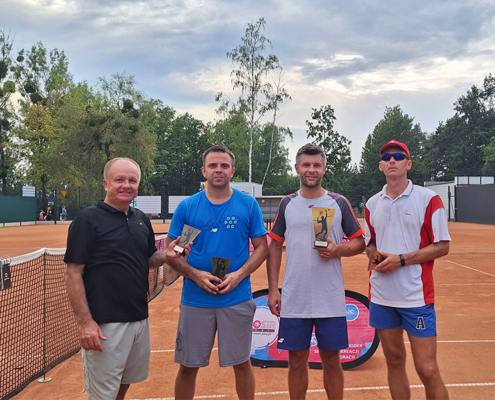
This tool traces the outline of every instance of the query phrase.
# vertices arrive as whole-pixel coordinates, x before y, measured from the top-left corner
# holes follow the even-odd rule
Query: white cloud
[[[492,1],[454,0],[399,2],[392,0],[372,0],[358,4],[319,0],[166,0],[2,0],[2,28],[15,34],[15,49],[26,48],[40,40],[47,49],[59,48],[69,56],[71,70],[77,81],[87,80],[93,86],[99,77],[125,71],[136,76],[137,88],[152,97],[161,99],[180,113],[187,112],[206,122],[216,119],[214,95],[220,90],[233,98],[229,73],[233,66],[225,54],[239,45],[248,23],[253,23],[263,16],[266,21],[265,36],[272,41],[273,48],[266,51],[278,56],[288,82],[286,87],[293,100],[283,106],[283,114],[279,123],[290,127],[297,135],[290,149],[292,155],[305,141],[306,120],[310,118],[312,108],[331,105],[337,118],[336,129],[351,140],[353,161],[358,162],[361,147],[382,117],[386,107],[398,105],[426,130],[432,132],[438,123],[453,115],[452,103],[473,84],[480,85],[495,64],[495,7]]]

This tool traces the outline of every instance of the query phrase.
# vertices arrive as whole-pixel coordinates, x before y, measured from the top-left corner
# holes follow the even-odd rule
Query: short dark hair
[[[321,155],[323,159],[324,166],[326,166],[326,156],[323,150],[319,146],[309,143],[301,147],[298,151],[296,155],[296,164],[299,165],[300,157],[302,154],[313,155]]]
[[[229,149],[225,146],[221,144],[217,144],[213,146],[212,146],[204,152],[202,156],[203,166],[203,167],[207,166],[205,164],[206,156],[211,152],[225,153],[229,155],[231,158],[232,162],[232,166],[234,169],[235,165],[235,157],[231,150]]]

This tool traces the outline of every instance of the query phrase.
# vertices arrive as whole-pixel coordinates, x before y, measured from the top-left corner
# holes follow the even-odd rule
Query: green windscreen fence
[[[0,196],[0,223],[19,222],[34,221],[36,218],[36,197],[24,197],[18,196],[14,197],[6,196]]]

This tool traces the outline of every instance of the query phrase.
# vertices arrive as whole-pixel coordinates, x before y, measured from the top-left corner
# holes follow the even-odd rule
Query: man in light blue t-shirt
[[[198,368],[207,366],[217,330],[218,339],[219,362],[221,367],[234,367],[237,395],[242,399],[254,399],[255,387],[254,375],[250,361],[250,354],[252,335],[252,322],[255,310],[255,304],[252,298],[250,276],[267,257],[268,250],[265,226],[260,208],[255,198],[230,187],[230,181],[235,171],[235,157],[229,149],[222,145],[215,145],[204,152],[202,172],[207,181],[207,189],[182,201],[174,214],[167,239],[167,245],[180,235],[185,224],[200,230],[200,234],[196,238],[187,259],[183,258],[170,262],[171,267],[181,274],[184,278],[175,352],[175,360],[180,366],[175,385],[175,397],[179,399],[193,399]],[[212,262],[213,257],[231,260],[226,275],[222,279],[213,275]],[[249,238],[255,248],[251,256],[249,250]]]

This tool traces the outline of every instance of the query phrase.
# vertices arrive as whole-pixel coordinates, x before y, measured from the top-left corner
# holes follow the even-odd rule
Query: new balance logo
[[[419,317],[417,321],[416,329],[421,330],[427,329],[426,328],[425,324],[424,319],[423,317]]]

